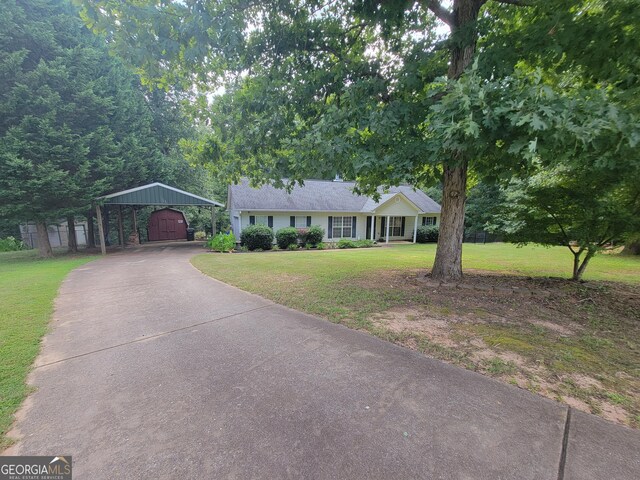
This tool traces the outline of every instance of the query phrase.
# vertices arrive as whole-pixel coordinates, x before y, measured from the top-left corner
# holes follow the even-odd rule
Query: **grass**
[[[193,264],[203,272],[223,281],[296,309],[308,312],[408,347],[448,362],[489,375],[552,398],[569,402],[606,417],[614,409],[623,407],[626,417],[609,419],[640,428],[640,335],[640,301],[637,296],[640,279],[640,258],[606,254],[595,257],[585,273],[587,284],[546,278],[570,276],[572,258],[567,249],[532,246],[520,248],[507,244],[464,245],[463,262],[470,281],[489,282],[551,290],[551,296],[541,298],[491,294],[425,286],[416,282],[416,274],[431,267],[435,245],[399,245],[389,248],[246,254],[207,254],[194,257]]]
[[[96,257],[60,255],[52,259],[39,259],[34,251],[0,253],[0,451],[11,443],[6,434],[12,423],[14,414],[30,390],[25,381],[32,364],[40,349],[40,340],[45,333],[53,310],[53,302],[62,281],[71,270],[91,260]]]
[[[322,316],[343,318],[355,315],[358,322],[373,312],[383,311],[400,302],[409,300],[406,293],[392,289],[365,289],[367,283],[380,283],[375,281],[383,272],[404,271],[413,276],[417,270],[431,267],[435,253],[435,244],[422,245],[399,245],[394,247],[351,250],[308,251],[292,253],[247,254],[214,256],[202,255],[193,260],[194,265],[204,272],[221,280],[291,307]],[[568,250],[562,247],[548,248],[533,246],[520,248],[507,244],[465,244],[463,256],[464,268],[516,275],[570,277],[572,259]],[[604,280],[640,284],[640,258],[610,255],[599,255],[593,259],[585,274],[585,280]]]

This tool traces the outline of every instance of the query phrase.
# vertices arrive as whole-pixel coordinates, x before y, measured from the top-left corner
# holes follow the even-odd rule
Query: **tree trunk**
[[[75,220],[74,216],[67,216],[68,236],[68,251],[72,253],[77,253],[78,249],[77,240],[75,229]]]
[[[595,250],[588,249],[585,258],[580,263],[580,257],[583,250],[582,248],[579,252],[574,252],[574,262],[572,280],[577,281],[581,280],[583,274],[590,260],[595,254]]]
[[[95,248],[95,235],[93,218],[94,216],[92,210],[89,210],[87,214],[87,248]]]
[[[53,257],[53,253],[49,239],[46,222],[41,221],[37,221],[36,226],[38,242],[39,255],[44,258],[48,258]]]
[[[443,170],[444,174],[441,220],[438,243],[432,273],[434,279],[446,282],[454,282],[462,279],[462,244],[464,232],[464,216],[466,197],[466,188],[468,164],[469,159],[460,151],[451,153],[450,157],[444,160]],[[453,79],[460,77],[472,61],[475,52],[477,37],[476,24],[482,0],[454,0],[453,9],[452,44],[450,62],[448,72],[448,78]]]
[[[432,272],[432,278],[448,282],[460,280],[462,276],[462,243],[464,232],[464,212],[466,199],[467,161],[460,166],[444,166],[444,183],[440,227],[436,255]]]

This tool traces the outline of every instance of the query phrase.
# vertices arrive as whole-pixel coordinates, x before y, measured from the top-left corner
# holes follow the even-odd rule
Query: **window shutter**
[[[422,217],[422,226],[425,226],[426,224],[426,217]]]
[[[433,225],[436,226],[437,224],[437,217],[434,216],[433,219]]]
[[[331,239],[332,237],[333,239],[332,228],[333,220],[332,216],[329,216],[328,219],[328,227],[327,238]]]
[[[358,217],[354,216],[352,218],[352,238],[356,238],[356,229],[357,225],[356,220],[357,222],[357,218]]]
[[[268,227],[273,228],[273,216],[268,216]]]
[[[251,225],[255,225],[255,216],[251,215],[250,217],[249,215],[249,224]]]
[[[405,227],[406,217],[403,216],[402,218],[401,227],[401,236],[403,236],[404,238],[405,232]]]
[[[306,221],[306,226],[309,227],[311,226],[312,217],[311,216],[307,216]]]
[[[290,225],[291,227],[295,227],[295,216],[290,216]]]
[[[380,237],[385,238],[386,232],[386,217],[381,217],[381,224]]]

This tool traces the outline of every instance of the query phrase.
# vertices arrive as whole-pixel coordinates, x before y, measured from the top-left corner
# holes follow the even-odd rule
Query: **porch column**
[[[391,218],[388,214],[386,217],[386,236],[385,243],[389,244],[389,236],[390,218]]]
[[[211,211],[212,231],[212,236],[215,236],[216,234],[216,215],[215,206],[213,206],[211,207]]]
[[[102,255],[106,255],[105,237],[104,230],[101,208],[99,205],[96,205],[96,217],[98,225],[99,234],[101,251]]]
[[[371,227],[370,240],[372,240],[372,242],[375,238],[375,215],[372,215]]]
[[[418,219],[418,215],[416,215],[415,217],[414,228],[413,237],[413,241],[414,245],[416,243],[417,235]]]

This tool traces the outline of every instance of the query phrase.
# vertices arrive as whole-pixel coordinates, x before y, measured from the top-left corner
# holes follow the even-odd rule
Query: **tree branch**
[[[535,1],[531,0],[493,0],[499,3],[511,5],[524,7],[525,6],[533,6]]]
[[[554,214],[550,208],[548,207],[543,207],[548,213],[559,227],[563,236],[564,237],[566,242],[566,246],[570,249],[572,253],[576,253],[570,244],[571,240],[568,236],[562,224]],[[577,253],[581,253],[583,249],[579,249],[581,250]]]
[[[426,4],[427,8],[433,12],[439,19],[451,27],[455,26],[454,25],[454,20],[453,15],[447,8],[443,7],[441,3],[437,0],[426,0]]]

